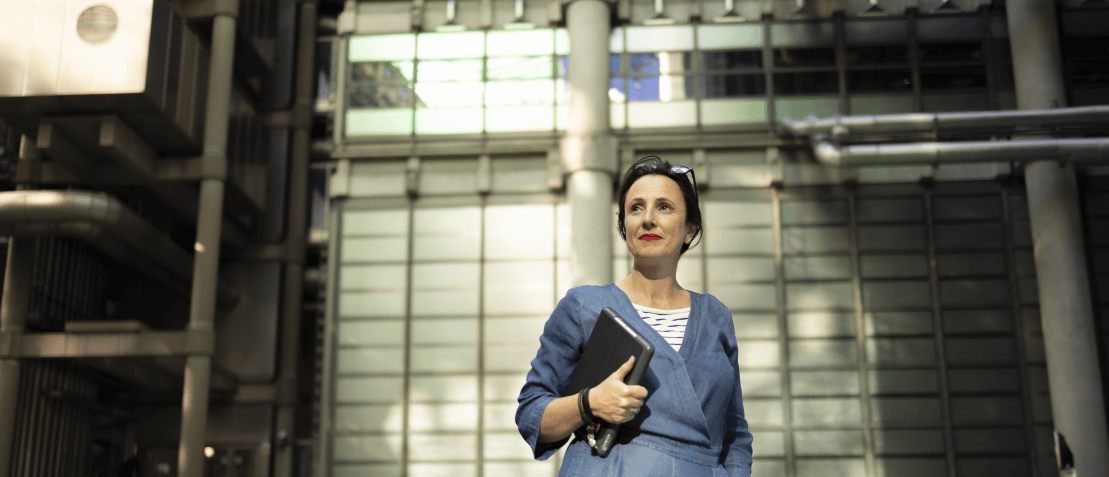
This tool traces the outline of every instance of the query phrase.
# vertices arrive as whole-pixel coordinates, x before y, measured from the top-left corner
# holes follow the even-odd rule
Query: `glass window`
[[[762,50],[748,50],[744,51],[726,51],[706,52],[701,55],[704,63],[703,67],[706,72],[711,71],[730,71],[757,70],[763,67]]]
[[[816,94],[837,93],[839,90],[838,73],[834,71],[819,72],[783,73],[775,73],[773,77],[775,95]]]
[[[750,47],[760,47],[763,43],[763,26],[758,24],[735,24],[731,25],[697,25],[697,41],[699,49],[716,49]]]
[[[478,81],[482,80],[482,60],[422,60],[418,61],[418,82]]]
[[[764,74],[745,74],[741,75],[711,75],[703,77],[701,83],[702,98],[721,98],[751,96],[760,96],[766,94],[766,80]]]
[[[415,57],[416,49],[415,35],[409,34],[391,35],[355,36],[350,39],[348,53],[350,62],[392,60],[410,60]]]
[[[921,72],[921,88],[927,90],[946,89],[984,88],[987,86],[987,78],[985,68],[980,66],[964,67],[924,68]]]
[[[550,105],[554,103],[555,85],[551,79],[536,79],[534,80],[495,81],[486,82],[485,93],[485,104],[491,106],[517,106],[540,105]]]
[[[859,71],[847,71],[847,86],[848,92],[908,91],[912,90],[912,76],[910,70],[863,70]]]
[[[627,101],[673,101],[693,98],[694,94],[692,77],[676,75],[661,75],[629,78]]]
[[[404,82],[411,81],[413,77],[414,65],[413,61],[394,61],[392,62],[374,62],[352,63],[351,77],[353,81],[391,82]]]
[[[416,107],[439,108],[448,108],[474,106],[481,106],[483,98],[484,84],[478,80],[469,82],[437,83],[420,82],[415,85]]]
[[[538,55],[549,55],[553,53],[555,48],[555,37],[551,29],[536,29],[532,30],[499,30],[489,31],[486,38],[486,55],[490,57]]]
[[[446,59],[469,58],[479,58],[483,56],[485,43],[485,33],[480,31],[472,32],[426,33],[417,35],[417,47],[416,51],[419,58],[424,59]]]
[[[884,45],[880,46],[847,47],[845,61],[848,66],[865,65],[908,64],[908,49],[907,45]]]
[[[973,42],[945,43],[919,44],[919,58],[922,63],[967,62],[979,62],[983,61],[983,50],[981,41]]]
[[[413,99],[410,78],[412,77],[413,61],[397,61],[395,62],[367,62],[351,64],[351,81],[348,88],[348,106],[354,108],[396,108],[411,107]]]
[[[641,52],[675,50],[694,50],[693,29],[692,25],[677,25],[675,26],[655,26],[633,27],[627,28],[627,51],[632,52]]]
[[[774,66],[779,67],[834,67],[836,64],[835,48],[799,48],[795,49],[774,49]]]
[[[491,58],[487,59],[486,80],[545,78],[550,78],[553,72],[552,56],[541,56],[539,57],[517,57]]]

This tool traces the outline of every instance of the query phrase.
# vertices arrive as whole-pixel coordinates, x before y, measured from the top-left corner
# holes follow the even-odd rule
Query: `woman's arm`
[[[734,325],[731,318],[730,311],[724,308],[727,316],[724,321],[725,332],[731,338],[727,340],[727,354],[734,380],[734,387],[726,418],[727,427],[724,438],[724,465],[729,477],[750,477],[753,456],[752,449],[753,437],[748,427],[744,411],[738,361],[738,347],[735,338]]]

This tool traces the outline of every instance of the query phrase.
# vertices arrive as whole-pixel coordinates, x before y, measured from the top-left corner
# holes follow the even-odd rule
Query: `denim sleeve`
[[[559,397],[575,369],[587,336],[581,323],[582,308],[573,289],[559,303],[546,323],[540,339],[540,347],[518,398],[518,407],[515,418],[520,434],[532,449],[534,459],[545,460],[551,457],[569,438],[555,442],[543,443],[538,442],[541,421],[546,408],[555,399]]]
[[[738,362],[738,349],[735,337],[734,327],[729,310],[725,306],[719,305],[726,317],[723,323],[727,338],[727,353],[732,369],[734,380],[734,392],[727,416],[727,427],[724,438],[724,465],[729,477],[750,477],[752,464],[752,446],[753,438],[745,418]]]

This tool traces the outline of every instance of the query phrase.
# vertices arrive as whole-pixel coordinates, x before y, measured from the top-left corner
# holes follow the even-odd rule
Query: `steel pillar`
[[[1054,426],[1056,431],[1064,435],[1074,455],[1076,474],[1080,476],[1109,475],[1109,441],[1103,397],[1082,226],[1073,166],[1042,160],[1024,166],[1032,233]],[[1007,0],[1006,7],[1018,105],[1022,109],[1044,109],[1065,107],[1065,92],[1054,2],[1047,0]]]
[[[212,47],[205,124],[204,151],[202,167],[205,179],[201,181],[191,300],[188,330],[212,331],[215,312],[224,194],[224,183],[227,173],[226,151],[229,121],[229,108],[232,83],[236,21],[235,16],[223,13],[213,18]],[[210,356],[197,355],[186,357],[178,463],[178,477],[203,477],[205,462],[204,450],[211,370]]]
[[[300,116],[293,132],[291,161],[289,169],[289,182],[285,241],[286,263],[285,267],[279,359],[280,369],[277,386],[278,407],[276,417],[277,440],[275,450],[275,476],[282,477],[295,475],[294,462],[296,436],[297,381],[303,296],[302,298],[304,257],[307,218],[309,158],[311,141],[310,131],[314,78],[314,61],[317,21],[317,5],[307,2],[300,5],[294,105],[293,112]]]
[[[571,286],[602,285],[613,281],[612,265],[613,209],[613,178],[616,171],[617,157],[616,138],[611,134],[608,91],[610,82],[609,73],[610,4],[602,0],[575,0],[567,7],[567,25],[570,38],[569,71],[571,99],[567,132],[561,143],[562,162],[569,175],[567,190],[571,213]]]

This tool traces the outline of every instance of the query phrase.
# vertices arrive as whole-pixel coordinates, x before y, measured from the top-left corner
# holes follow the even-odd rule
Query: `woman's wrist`
[[[595,422],[595,417],[591,409],[589,401],[589,392],[591,388],[587,387],[578,393],[577,399],[578,403],[579,413],[583,424],[588,425],[593,425]]]

